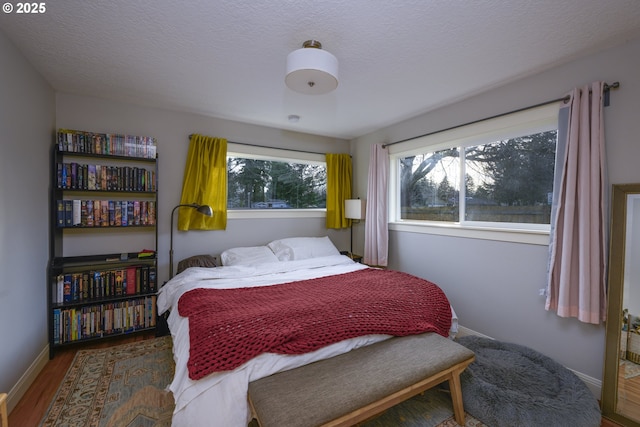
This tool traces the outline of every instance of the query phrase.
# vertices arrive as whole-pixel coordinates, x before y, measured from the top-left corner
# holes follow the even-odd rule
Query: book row
[[[87,306],[69,309],[53,309],[53,344],[61,344],[81,340],[131,332],[138,330],[156,327],[156,295],[132,300]]]
[[[57,213],[56,222],[57,227],[115,227],[138,226],[151,226],[156,224],[156,202],[144,200],[94,200],[77,199],[73,200],[56,200]]]
[[[90,270],[81,272],[61,274],[57,275],[55,285],[52,294],[52,303],[59,304],[81,302],[104,298],[132,295],[157,291],[156,276],[156,267],[151,265],[139,265],[113,269],[97,270]]]
[[[59,129],[57,136],[58,140],[58,151],[121,156],[156,159],[157,142],[153,137],[137,136],[118,134],[111,134],[97,133],[75,130]]]
[[[73,162],[69,163],[57,163],[57,189],[116,191],[139,191],[156,192],[156,179],[155,170],[148,170],[141,167],[83,164]]]

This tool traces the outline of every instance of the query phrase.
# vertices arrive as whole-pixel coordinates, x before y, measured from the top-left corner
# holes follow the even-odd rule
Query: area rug
[[[444,387],[435,387],[406,401],[394,406],[376,417],[366,422],[359,424],[357,427],[460,427],[455,420],[450,393]],[[465,417],[465,427],[489,427],[467,413]]]
[[[627,360],[621,359],[620,362],[620,369],[624,378],[627,379],[633,378],[640,375],[640,365]]]
[[[467,412],[483,422],[494,427],[518,426],[523,427],[553,426],[558,427],[600,427],[601,415],[598,402],[586,385],[572,372],[550,358],[525,346],[474,336],[458,337],[459,343],[474,351],[476,358],[461,375],[461,383],[464,407]]]
[[[171,381],[175,368],[171,350],[171,338],[167,336],[103,349],[78,351],[50,406],[41,423],[41,427],[85,426],[98,427],[169,427],[174,406],[173,396],[164,389]],[[360,425],[360,427],[452,427],[458,426],[454,418],[450,395],[446,387],[436,387],[391,408],[382,414]],[[465,427],[488,427],[477,419],[467,413]],[[249,426],[257,426],[254,420]]]
[[[105,427],[135,426],[140,427],[169,427],[174,406],[173,395],[165,390],[172,380],[174,369],[170,337],[161,337],[103,349],[91,350],[79,350],[76,355],[40,425],[44,427],[80,426]]]

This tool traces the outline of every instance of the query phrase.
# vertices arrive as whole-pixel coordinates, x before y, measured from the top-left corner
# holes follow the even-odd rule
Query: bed
[[[623,309],[623,317],[620,348],[620,358],[640,365],[640,317],[628,313],[628,309]]]
[[[298,328],[316,327],[318,321],[308,318],[307,313],[315,310],[305,306],[286,323],[295,332],[287,331],[283,341],[280,333],[262,332],[259,337],[241,341],[258,342],[257,346],[240,344],[236,352],[229,343],[238,338],[219,325],[218,312],[225,312],[228,304],[241,302],[247,310],[243,324],[234,326],[241,329],[246,322],[271,316],[258,311],[267,303],[256,304],[262,294],[275,295],[280,307],[277,311],[287,312],[289,305],[294,306],[295,297],[288,299],[289,292],[297,292],[301,295],[315,295],[310,299],[320,302],[325,297],[330,298],[328,290],[348,282],[352,291],[358,280],[370,281],[370,274],[390,274],[389,270],[374,269],[341,255],[328,238],[301,238],[278,239],[264,246],[229,249],[221,255],[222,267],[213,268],[191,267],[180,273],[162,287],[158,294],[158,314],[168,313],[167,321],[172,335],[174,359],[176,363],[175,375],[170,387],[176,403],[172,423],[176,427],[201,425],[235,427],[246,427],[251,418],[247,397],[248,383],[266,376],[328,358],[399,335],[433,331],[445,336],[454,336],[457,331],[457,317],[445,297],[446,310],[440,300],[436,309],[438,319],[427,321],[416,329],[402,321],[390,326],[392,333],[371,333],[378,330],[362,324],[345,332],[329,334],[319,333],[325,326],[306,334],[300,334]],[[371,292],[359,292],[365,298],[377,298],[372,284]],[[444,298],[416,298],[418,304],[426,304],[427,300]],[[340,305],[339,301],[330,303],[332,312]],[[291,341],[289,333],[305,336]],[[310,298],[299,298],[302,304],[308,304]],[[387,292],[381,283],[379,292]],[[414,312],[427,311],[420,308]]]

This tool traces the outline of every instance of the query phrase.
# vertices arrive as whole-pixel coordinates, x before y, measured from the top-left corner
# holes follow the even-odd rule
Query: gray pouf
[[[461,375],[461,381],[464,409],[470,414],[491,427],[531,426],[578,427],[599,427],[601,423],[601,414],[598,402],[586,385],[572,372],[552,359],[528,347],[475,336],[467,336],[456,339],[459,343],[475,352],[476,359]]]

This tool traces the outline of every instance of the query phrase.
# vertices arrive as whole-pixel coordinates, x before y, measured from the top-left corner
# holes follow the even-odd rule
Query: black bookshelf
[[[56,348],[63,346],[128,334],[155,330],[157,323],[156,303],[157,281],[157,188],[158,176],[156,142],[154,138],[112,134],[60,130],[51,151],[50,206],[50,260],[48,270],[47,291],[48,329],[50,358],[54,357]],[[116,230],[120,233],[133,233],[127,244],[135,240],[136,233],[153,233],[152,247],[136,248],[126,247],[121,253],[101,253],[101,239]],[[82,246],[82,253],[66,254],[65,243],[72,238],[81,239],[82,245],[75,245],[74,250]]]

